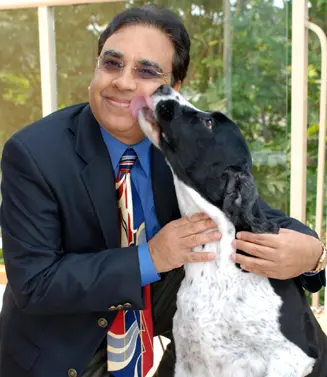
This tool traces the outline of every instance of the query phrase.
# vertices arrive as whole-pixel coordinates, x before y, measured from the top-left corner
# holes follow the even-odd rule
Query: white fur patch
[[[141,109],[138,114],[138,121],[143,131],[152,143],[158,148],[159,148],[159,134],[158,130],[153,127],[151,123],[147,121],[145,117],[144,111],[145,110]]]
[[[274,291],[267,278],[251,273],[242,273],[229,258],[234,250],[231,243],[235,236],[234,226],[220,210],[208,202],[195,191],[174,177],[174,181],[181,214],[189,216],[197,212],[204,212],[215,221],[222,235],[222,239],[218,242],[205,245],[202,251],[216,251],[216,261],[201,263],[190,263],[185,265],[185,276],[177,295],[177,310],[173,322],[173,331],[176,348],[176,364],[175,377],[304,377],[312,371],[314,360],[307,355],[297,346],[286,338],[280,330],[279,314],[282,303],[281,298]]]
[[[157,94],[153,95],[152,98],[153,108],[155,108],[157,104],[161,101],[174,100],[179,102],[182,106],[186,106],[195,110],[201,113],[205,113],[204,112],[197,108],[186,100],[181,94],[175,91],[172,91],[172,93],[167,95]]]

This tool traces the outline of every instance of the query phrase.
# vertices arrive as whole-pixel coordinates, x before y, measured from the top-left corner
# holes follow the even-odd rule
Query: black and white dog
[[[326,345],[326,338],[311,311],[302,289],[296,280],[278,281],[251,273],[245,273],[229,259],[234,250],[231,244],[237,230],[265,233],[278,233],[279,228],[276,223],[268,221],[259,206],[256,188],[251,172],[251,156],[245,140],[236,124],[220,112],[204,112],[195,108],[169,86],[161,86],[151,98],[138,98],[133,101],[132,108],[144,132],[156,147],[162,151],[172,171],[180,211],[183,216],[190,216],[197,212],[205,212],[214,220],[222,235],[221,240],[194,250],[194,252],[216,251],[215,262],[185,264],[185,277],[178,292],[176,312],[173,323],[173,332],[176,348],[176,377],[305,377],[327,377],[327,366],[323,355]]]

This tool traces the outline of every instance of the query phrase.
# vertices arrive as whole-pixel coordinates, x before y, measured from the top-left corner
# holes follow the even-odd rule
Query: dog
[[[327,377],[321,350],[326,344],[326,338],[311,311],[302,288],[294,279],[280,281],[245,272],[229,258],[233,251],[232,242],[237,231],[245,230],[257,233],[278,233],[279,226],[266,218],[259,205],[259,198],[252,174],[252,160],[248,146],[238,126],[220,112],[204,112],[194,107],[180,94],[164,84],[150,97],[139,97],[132,100],[131,109],[145,134],[155,146],[161,150],[172,172],[181,216],[190,216],[198,212],[205,212],[216,224],[223,237],[220,241],[195,248],[193,252],[216,251],[216,258],[213,262],[184,264],[185,274],[177,295],[177,310],[173,319],[173,334],[176,350],[175,377]]]

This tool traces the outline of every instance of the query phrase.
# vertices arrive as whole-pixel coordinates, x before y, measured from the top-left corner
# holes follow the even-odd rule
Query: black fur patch
[[[243,230],[258,233],[278,233],[280,227],[275,223],[267,220],[258,203],[258,195],[252,174],[252,160],[248,146],[238,126],[223,114],[219,112],[210,112],[204,113],[183,105],[174,97],[157,103],[156,112],[157,119],[164,136],[160,137],[159,145],[177,177],[186,184],[193,188],[207,200],[222,210],[227,215],[234,225],[237,231]],[[210,128],[207,126],[210,119]]]

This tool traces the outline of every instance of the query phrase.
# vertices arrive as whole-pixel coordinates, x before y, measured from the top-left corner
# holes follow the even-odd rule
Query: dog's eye
[[[211,130],[213,125],[212,119],[206,119],[204,120],[207,127]]]

